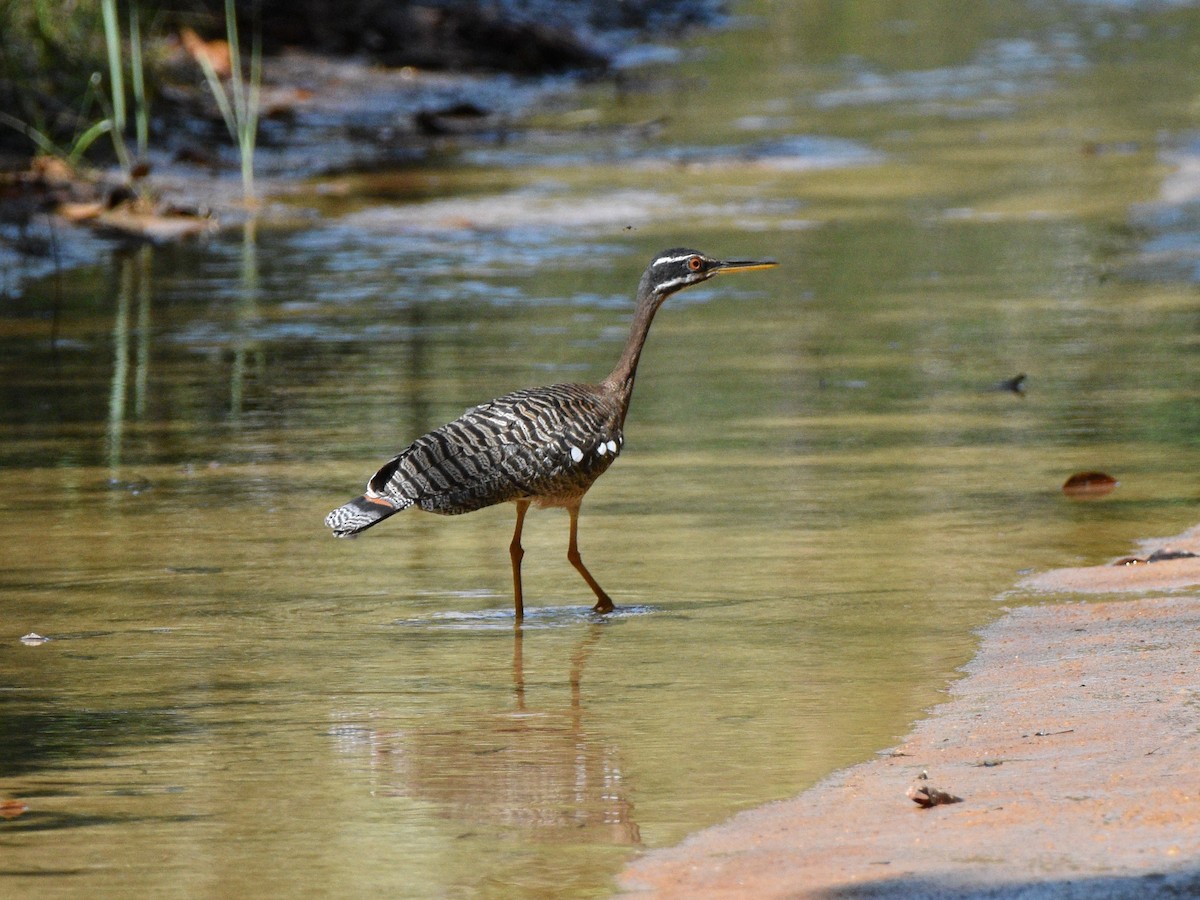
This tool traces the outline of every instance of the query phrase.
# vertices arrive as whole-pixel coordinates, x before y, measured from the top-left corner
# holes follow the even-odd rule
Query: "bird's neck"
[[[623,420],[631,399],[638,363],[653,319],[664,298],[656,296],[640,296],[635,312],[627,342],[620,358],[611,373],[603,382],[603,386],[615,395],[619,401]]]

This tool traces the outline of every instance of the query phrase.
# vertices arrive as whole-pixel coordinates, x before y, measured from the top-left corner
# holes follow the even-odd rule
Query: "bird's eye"
[[[687,263],[689,269],[694,272],[700,271],[703,265],[702,259],[698,256],[692,256]]]

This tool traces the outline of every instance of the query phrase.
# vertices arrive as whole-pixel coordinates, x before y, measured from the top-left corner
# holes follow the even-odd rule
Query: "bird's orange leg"
[[[570,516],[569,543],[567,556],[572,565],[581,575],[598,598],[593,610],[599,613],[608,613],[613,611],[615,607],[612,600],[600,586],[583,563],[578,549],[577,538],[578,517],[580,506],[577,502],[567,508]]]
[[[524,554],[521,539],[524,519],[530,504],[529,500],[516,500],[517,512],[516,525],[511,543],[509,548],[513,574],[515,618],[519,623],[523,618],[523,599],[521,569],[521,564]]]

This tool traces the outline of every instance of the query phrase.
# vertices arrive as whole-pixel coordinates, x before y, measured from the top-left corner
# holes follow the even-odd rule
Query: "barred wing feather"
[[[383,497],[400,507],[414,504],[430,512],[456,515],[514,499],[529,498],[552,504],[559,498],[579,497],[612,462],[621,443],[619,409],[589,385],[564,384],[515,392],[468,410],[463,416],[421,437],[377,471],[368,484],[367,496]]]

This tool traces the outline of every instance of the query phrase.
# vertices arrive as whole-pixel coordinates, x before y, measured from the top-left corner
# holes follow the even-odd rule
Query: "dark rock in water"
[[[432,136],[465,133],[478,130],[489,115],[488,111],[472,103],[460,102],[438,109],[421,109],[413,115],[414,123],[421,133]]]
[[[995,385],[995,389],[999,391],[1007,391],[1023,395],[1025,391],[1026,373],[1021,373]]]

